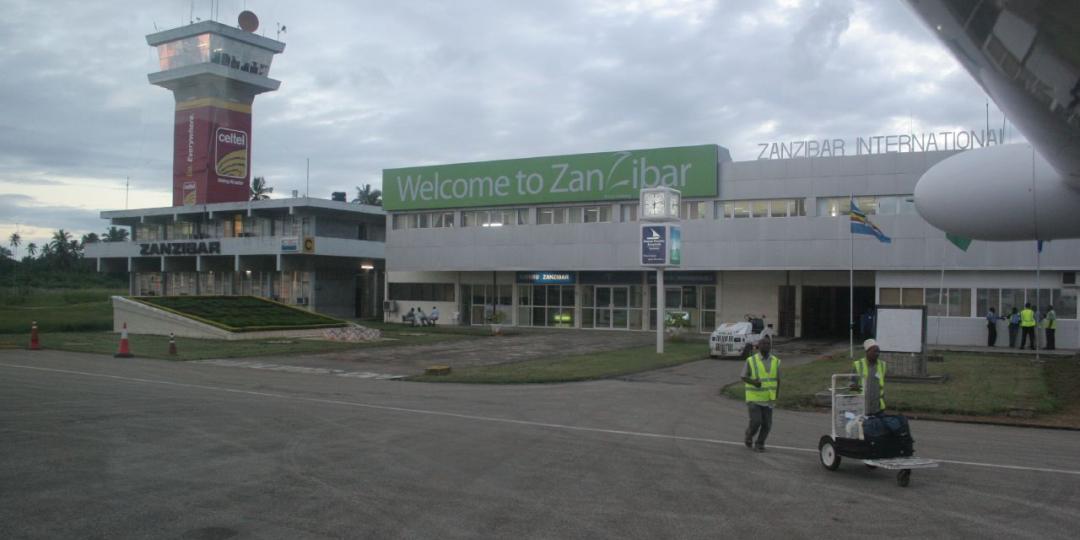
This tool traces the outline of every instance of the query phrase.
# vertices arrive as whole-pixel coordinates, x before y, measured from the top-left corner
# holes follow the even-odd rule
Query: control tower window
[[[268,76],[273,55],[271,51],[215,34],[201,34],[158,45],[159,59],[159,66],[162,71],[198,64],[212,63],[260,76]]]

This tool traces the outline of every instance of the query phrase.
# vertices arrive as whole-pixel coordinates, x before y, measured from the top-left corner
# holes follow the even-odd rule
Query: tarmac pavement
[[[847,461],[834,473],[821,468],[815,446],[828,427],[827,414],[777,411],[768,453],[751,453],[740,443],[747,419],[744,404],[717,396],[717,388],[737,378],[739,362],[703,361],[622,379],[558,385],[484,386],[412,383],[205,364],[129,359],[53,351],[0,351],[0,538],[493,538],[946,537],[1073,538],[1080,527],[1080,432],[912,421],[918,456],[946,460],[939,469],[913,472],[911,488],[898,488],[891,473]]]

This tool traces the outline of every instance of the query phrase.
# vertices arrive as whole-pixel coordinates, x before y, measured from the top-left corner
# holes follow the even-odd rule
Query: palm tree
[[[112,226],[102,235],[102,240],[106,242],[119,242],[126,241],[129,235],[128,229]]]
[[[83,245],[91,243],[96,243],[100,241],[100,237],[94,232],[90,232],[82,236],[81,241]]]
[[[9,238],[9,245],[13,248],[10,255],[13,261],[17,262],[18,258],[17,256],[18,248],[21,243],[21,237],[18,232],[13,232]],[[17,265],[13,265],[13,287],[17,287]]]
[[[273,188],[267,185],[264,177],[254,177],[250,187],[251,201],[261,200],[265,200],[270,198],[269,194],[273,192]]]
[[[365,205],[380,206],[382,205],[382,194],[381,190],[375,189],[374,190],[370,184],[364,184],[364,187],[356,186],[357,196],[352,202]]]
[[[63,267],[67,267],[71,261],[72,255],[71,243],[72,241],[71,234],[62,229],[59,229],[53,234],[52,239],[49,243],[50,252],[56,259],[59,266]]]
[[[0,258],[13,258],[11,250],[5,247],[0,246]]]
[[[37,244],[33,242],[30,242],[27,246],[27,251],[29,256],[32,257],[36,256],[38,248]]]

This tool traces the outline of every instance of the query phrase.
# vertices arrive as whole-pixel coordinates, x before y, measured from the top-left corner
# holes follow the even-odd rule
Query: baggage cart
[[[862,421],[865,417],[865,403],[863,394],[850,391],[849,380],[859,375],[851,373],[832,375],[830,387],[831,403],[831,432],[819,440],[819,456],[821,463],[827,470],[834,471],[839,467],[842,457],[861,460],[870,469],[879,468],[897,472],[896,481],[899,486],[906,487],[910,484],[912,470],[939,467],[939,462],[933,460],[911,456],[901,457],[868,457],[868,443],[863,439]]]

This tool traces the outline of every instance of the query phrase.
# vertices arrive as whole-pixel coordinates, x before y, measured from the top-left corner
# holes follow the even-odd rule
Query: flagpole
[[[943,244],[941,262],[941,267],[939,289],[939,311],[941,310],[944,298],[944,286],[945,276],[948,239],[946,237],[946,240]],[[939,313],[937,324],[937,335],[936,339],[938,347],[941,345],[940,336],[941,319],[945,317],[946,313]]]
[[[1035,311],[1039,313],[1039,305],[1041,293],[1040,289],[1041,285],[1041,257],[1042,245],[1037,240],[1036,275],[1036,294]],[[1035,334],[1036,362],[1040,362],[1040,354],[1042,347],[1039,341],[1039,326],[1040,322],[1036,321],[1037,325],[1034,334]]]
[[[853,313],[853,295],[854,281],[853,277],[854,269],[854,234],[851,224],[851,207],[853,203],[853,194],[851,194],[849,200],[849,220],[848,224],[849,234],[850,248],[849,287],[849,359],[854,360],[854,344],[853,332],[854,328]]]

